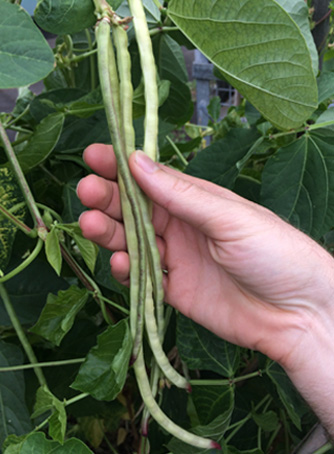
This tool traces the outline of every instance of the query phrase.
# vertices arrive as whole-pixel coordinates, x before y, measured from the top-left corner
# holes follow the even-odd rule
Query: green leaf
[[[25,401],[25,385],[24,376],[22,371],[4,372],[0,373],[0,446],[9,434],[21,435],[32,430],[32,426],[29,413]],[[21,365],[24,360],[21,350],[16,346],[12,344],[6,343],[0,340],[0,367],[7,367]]]
[[[56,34],[74,34],[79,32],[94,25],[97,19],[94,13],[94,4],[92,0],[40,0],[34,12],[34,18],[39,26],[46,31]],[[114,10],[119,7],[123,0],[107,0]]]
[[[48,293],[57,293],[60,289],[65,290],[68,286],[66,281],[56,275],[51,267],[46,265],[45,260],[37,258],[32,264],[16,276],[11,279],[6,283],[6,287],[18,318],[23,325],[31,325],[36,323],[45,304]],[[11,323],[5,310],[3,304],[0,304],[0,317],[2,326],[11,326]],[[17,252],[10,265],[11,270],[23,260]]]
[[[333,127],[334,125],[334,107],[330,107],[319,116],[316,121],[316,124],[322,127],[327,127],[325,126]]]
[[[94,3],[90,0],[40,0],[34,12],[34,18],[39,26],[46,31],[56,34],[73,34],[90,27],[95,23],[96,19],[94,15]]]
[[[59,239],[58,233],[56,228],[52,227],[51,231],[47,235],[45,243],[45,250],[47,259],[50,264],[56,272],[59,277],[60,275],[62,264],[62,258]]]
[[[144,83],[142,79],[140,83],[135,89],[133,95],[133,119],[139,118],[145,114],[145,102]],[[170,81],[166,80],[162,80],[158,79],[158,94],[159,106],[162,106],[165,102],[169,95],[170,89]]]
[[[181,357],[190,369],[199,369],[212,371],[224,376],[232,377],[237,369],[239,364],[239,348],[225,341],[183,315],[179,315],[177,322],[177,346]]]
[[[301,418],[308,410],[307,404],[304,401],[300,395],[283,369],[276,363],[272,362],[269,366],[266,371],[268,375],[272,381],[275,385],[280,398],[287,412],[295,426],[301,431]]]
[[[319,103],[323,102],[333,97],[334,93],[334,72],[325,71],[321,73],[321,75],[317,78],[319,97]]]
[[[9,445],[4,452],[4,454],[30,454],[34,453],[43,454],[93,454],[93,452],[80,440],[73,438],[68,440],[62,445],[55,441],[47,440],[44,433],[38,432],[37,433],[33,433],[27,436],[23,441]]]
[[[36,324],[29,330],[43,337],[58,346],[59,346],[64,337],[73,326],[76,316],[86,303],[88,298],[88,293],[86,289],[80,289],[75,286],[71,286],[70,288],[64,291],[59,291],[57,296],[51,293],[48,295],[47,302]]]
[[[194,387],[191,395],[201,424],[192,428],[191,431],[200,436],[210,438],[220,442],[229,426],[234,406],[234,389],[230,386],[218,386],[202,387]],[[167,446],[174,454],[206,454],[213,453],[213,450],[195,448],[186,444],[175,438],[173,438]]]
[[[17,204],[22,202],[24,200],[18,184],[14,176],[8,167],[0,168],[0,207],[8,211]],[[1,214],[1,209],[0,212],[0,270],[4,271],[7,266],[10,259],[12,248],[16,233],[18,229],[14,224]],[[20,221],[24,221],[26,213],[26,208],[23,208],[13,213]]]
[[[38,81],[45,77],[53,70],[54,64],[54,59],[53,52],[41,33],[35,25],[27,12],[18,5],[0,1],[0,89],[13,88],[29,85]]]
[[[190,3],[186,0],[170,0],[168,9],[170,17],[188,38],[222,71],[225,78],[238,90],[268,119],[279,128],[286,129],[298,127],[308,119],[317,106],[317,88],[309,51],[303,35],[297,25],[280,5],[272,0],[260,0],[255,3],[251,0],[244,0],[231,4],[230,0],[195,0]],[[208,35],[215,38],[208,40]]]
[[[282,148],[268,160],[262,175],[262,184],[261,199],[263,204],[296,226],[317,239],[330,230],[334,224],[334,132],[329,129],[323,129],[318,131],[306,134],[286,147]]]
[[[129,361],[132,348],[132,340],[127,320],[122,320],[117,325],[109,326],[105,332],[98,336],[97,346],[93,347],[88,354],[85,361],[80,368],[78,375],[71,387],[82,392],[86,392],[98,400],[110,401],[116,398],[122,389],[124,385],[127,374]]]
[[[97,245],[91,241],[84,238],[80,227],[78,223],[79,222],[75,222],[70,224],[57,224],[57,228],[58,228],[68,233],[74,240],[82,256],[82,257],[90,271],[94,274],[95,267],[99,249]]]
[[[211,181],[219,185],[232,189],[241,169],[239,162],[247,156],[248,152],[259,137],[258,132],[254,129],[247,129],[233,128],[228,132],[224,138],[215,142],[204,150],[197,154],[196,158],[192,160],[187,167],[186,172],[187,174]]]
[[[191,93],[188,83],[188,76],[186,68],[184,56],[181,47],[171,37],[166,34],[161,34],[153,41],[154,51],[157,61],[160,79],[170,81],[169,96],[160,108],[159,113],[160,117],[166,122],[178,124],[183,124],[191,119],[193,112],[193,105]]]
[[[266,432],[271,432],[276,430],[279,425],[279,420],[277,415],[274,411],[270,411],[265,413],[259,414],[253,414],[253,419],[260,428]]]
[[[312,64],[314,75],[317,76],[319,69],[319,59],[317,49],[310,29],[309,14],[309,10],[307,4],[304,0],[276,0],[276,2],[282,6],[287,13],[288,13],[298,26],[307,44],[310,54],[312,60]]]
[[[64,402],[62,402],[58,399],[50,392],[46,386],[42,386],[37,390],[36,397],[36,402],[34,407],[34,411],[31,417],[36,418],[41,415],[47,412],[51,411],[51,416],[49,420],[49,434],[52,439],[58,442],[63,445],[65,437],[67,420],[66,412]]]
[[[46,160],[53,150],[59,139],[63,126],[65,116],[61,113],[56,113],[48,116],[41,121],[38,125],[35,132],[29,140],[27,145],[23,150],[18,153],[18,159],[22,169],[25,173],[29,171]]]

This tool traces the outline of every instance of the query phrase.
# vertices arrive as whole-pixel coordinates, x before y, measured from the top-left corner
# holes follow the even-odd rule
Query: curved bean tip
[[[147,421],[144,425],[143,423],[142,430],[141,432],[143,437],[148,437],[148,423]]]
[[[211,449],[221,450],[222,448],[220,444],[216,442],[212,441],[211,444]]]
[[[192,387],[190,383],[188,383],[186,387],[186,391],[189,393],[192,393]]]
[[[137,358],[137,357],[136,355],[132,355],[130,359],[129,363],[130,367],[131,365],[132,367],[135,362]]]

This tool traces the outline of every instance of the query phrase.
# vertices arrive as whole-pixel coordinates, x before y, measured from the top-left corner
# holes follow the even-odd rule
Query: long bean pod
[[[118,171],[125,188],[126,195],[133,215],[135,231],[131,233],[136,235],[138,242],[138,250],[139,264],[134,279],[138,279],[138,286],[136,323],[133,352],[133,360],[135,360],[142,345],[142,339],[144,319],[144,306],[146,291],[146,270],[147,264],[145,242],[145,235],[143,230],[142,219],[137,199],[135,187],[128,167],[124,139],[124,132],[121,121],[120,103],[119,96],[119,84],[115,58],[113,47],[110,38],[110,32],[111,28],[110,21],[107,17],[103,17],[98,24],[96,28],[96,38],[98,45],[98,65],[100,81],[108,124],[118,165]]]
[[[158,127],[159,123],[158,116],[159,101],[158,97],[157,74],[151,39],[144,9],[143,4],[141,0],[128,0],[129,5],[133,18],[134,27],[138,45],[144,82],[145,98],[145,129],[143,151],[153,160],[157,160],[158,151],[157,147]],[[151,226],[149,211],[143,211],[144,221],[146,226],[147,240],[149,242],[152,253],[150,256],[150,265],[153,271],[153,279],[156,307],[156,313],[159,336],[161,340],[163,339],[164,321],[162,274],[159,254],[157,250],[154,246],[155,240],[155,233]]]
[[[160,425],[171,434],[188,444],[199,448],[210,449],[219,449],[220,445],[212,440],[201,437],[187,431],[176,424],[165,415],[156,402],[152,394],[149,381],[146,370],[145,363],[142,350],[140,351],[137,360],[134,364],[134,368],[136,373],[138,385],[144,402],[151,415],[156,421]]]

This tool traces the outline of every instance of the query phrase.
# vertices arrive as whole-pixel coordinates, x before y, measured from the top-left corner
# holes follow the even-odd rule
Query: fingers
[[[122,220],[121,206],[118,186],[115,182],[96,176],[98,175],[91,174],[81,180],[77,187],[77,194],[82,203],[89,208],[93,208],[102,211],[109,216],[118,220]]]
[[[115,156],[111,145],[98,144],[93,144],[86,148],[83,154],[83,158],[86,164],[95,172],[105,178],[112,180],[116,180],[117,176],[117,165]]]
[[[165,170],[164,166],[158,165],[141,152],[135,152],[130,156],[129,164],[132,172],[137,182],[151,200],[165,209],[171,215],[197,228],[202,232],[211,236],[217,229],[217,225],[223,216],[225,220],[225,228],[235,224],[236,217],[240,217],[238,214],[240,204],[247,204],[249,203],[240,197],[235,198],[230,192],[222,189],[211,191],[212,185],[197,184],[197,179],[186,177],[176,173]],[[219,229],[224,228],[220,224]]]
[[[129,286],[129,282],[130,262],[129,255],[125,252],[120,251],[113,254],[110,260],[111,272],[114,278],[122,284],[128,286]]]
[[[92,210],[83,213],[79,219],[79,224],[83,234],[86,238],[112,251],[119,250],[126,250],[126,242],[124,228],[121,223],[111,218],[107,215],[98,210]]]

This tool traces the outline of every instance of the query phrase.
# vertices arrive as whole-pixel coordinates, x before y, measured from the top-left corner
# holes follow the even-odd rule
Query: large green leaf
[[[269,366],[266,371],[268,375],[272,381],[275,385],[278,393],[283,404],[286,410],[295,426],[301,430],[301,419],[304,414],[308,411],[308,406],[302,398],[283,369],[276,363],[272,362]]]
[[[0,168],[0,270],[4,271],[9,262],[13,244],[18,228],[6,217],[1,212],[1,208],[7,211],[9,210],[17,204],[23,201],[23,197],[17,182],[9,168],[5,167]],[[14,214],[19,220],[23,221],[27,210],[24,208],[14,213]]]
[[[32,425],[25,401],[25,383],[22,370],[15,372],[0,372],[0,446],[4,441],[9,434],[21,435],[32,430]],[[0,341],[0,367],[7,367],[19,365],[23,364],[23,355],[20,349],[14,345]]]
[[[321,73],[317,80],[319,95],[319,103],[320,103],[327,100],[332,98],[334,94],[334,72],[326,71],[325,71]]]
[[[80,440],[73,438],[68,440],[62,445],[55,441],[47,440],[44,433],[38,432],[29,435],[22,440],[12,440],[12,443],[8,445],[3,454],[30,454],[34,453],[39,454],[92,454],[94,453]]]
[[[60,345],[63,338],[72,327],[77,314],[84,306],[88,298],[88,294],[86,289],[80,289],[76,286],[72,286],[65,291],[59,291],[57,296],[50,293],[47,298],[47,302],[36,325],[30,330],[33,332],[47,339],[56,345]]]
[[[36,322],[45,304],[48,293],[57,293],[59,290],[68,288],[68,283],[63,279],[57,276],[51,267],[47,266],[46,261],[38,258],[31,264],[16,276],[11,279],[6,283],[6,287],[18,318],[22,324],[32,325]],[[2,326],[11,326],[11,323],[5,310],[2,303],[0,306],[0,317]],[[22,260],[19,253],[10,264],[10,268],[16,267]]]
[[[54,57],[51,49],[41,33],[35,25],[27,12],[18,5],[0,1],[0,89],[20,87],[34,83],[44,78],[53,70],[54,64]]]
[[[192,397],[201,425],[194,426],[192,431],[198,435],[213,439],[219,442],[221,441],[230,423],[231,416],[234,408],[234,392],[231,386],[220,387],[213,387],[194,387]],[[192,447],[175,438],[173,438],[167,447],[175,454],[209,454],[216,451]]]
[[[105,332],[98,336],[98,344],[90,350],[85,361],[80,368],[78,375],[71,387],[80,391],[88,393],[98,400],[110,401],[116,398],[122,389],[124,385],[127,373],[132,347],[132,340],[127,320],[122,320],[117,325],[109,326]]]
[[[317,49],[310,29],[309,14],[309,10],[307,4],[304,0],[276,0],[289,14],[296,23],[300,29],[303,35],[309,49],[312,61],[312,65],[315,76],[319,73],[319,59]]]
[[[239,363],[239,348],[225,341],[183,315],[179,315],[177,326],[177,344],[180,355],[190,369],[196,369],[209,370],[228,377],[233,377]]]
[[[40,0],[34,12],[34,18],[40,27],[49,32],[56,34],[73,34],[90,27],[97,21],[96,17],[94,13],[94,4],[92,0]],[[122,0],[108,0],[108,2],[115,10],[122,2]]]
[[[48,116],[41,121],[36,128],[36,130],[30,139],[26,147],[18,153],[18,159],[22,169],[26,173],[47,159],[47,158],[53,150],[57,143],[61,133],[64,121],[64,114],[60,113],[56,113]]]
[[[229,0],[194,0],[190,3],[186,0],[170,0],[169,5],[169,15],[176,24],[191,41],[222,71],[225,78],[237,89],[267,118],[279,128],[288,129],[300,126],[310,116],[317,106],[317,88],[310,55],[305,39],[300,30],[285,10],[275,0],[243,0],[233,3]]]
[[[51,411],[51,416],[48,422],[49,429],[48,430],[50,436],[53,440],[57,441],[62,444],[64,443],[67,421],[67,417],[65,407],[65,403],[56,398],[49,390],[45,385],[37,389],[36,398],[36,402],[34,408],[34,412],[31,417],[36,418],[41,415],[47,412]]]
[[[280,149],[268,160],[262,175],[262,190],[261,195],[262,203],[307,233],[318,239],[334,226],[334,131],[322,129],[305,135],[286,147]]]
[[[215,142],[200,153],[198,153],[195,159],[191,160],[186,170],[187,174],[211,181],[219,185],[232,189],[242,167],[239,163],[244,159],[248,152],[259,137],[258,132],[254,129],[247,129],[233,128],[228,132],[224,138]]]

